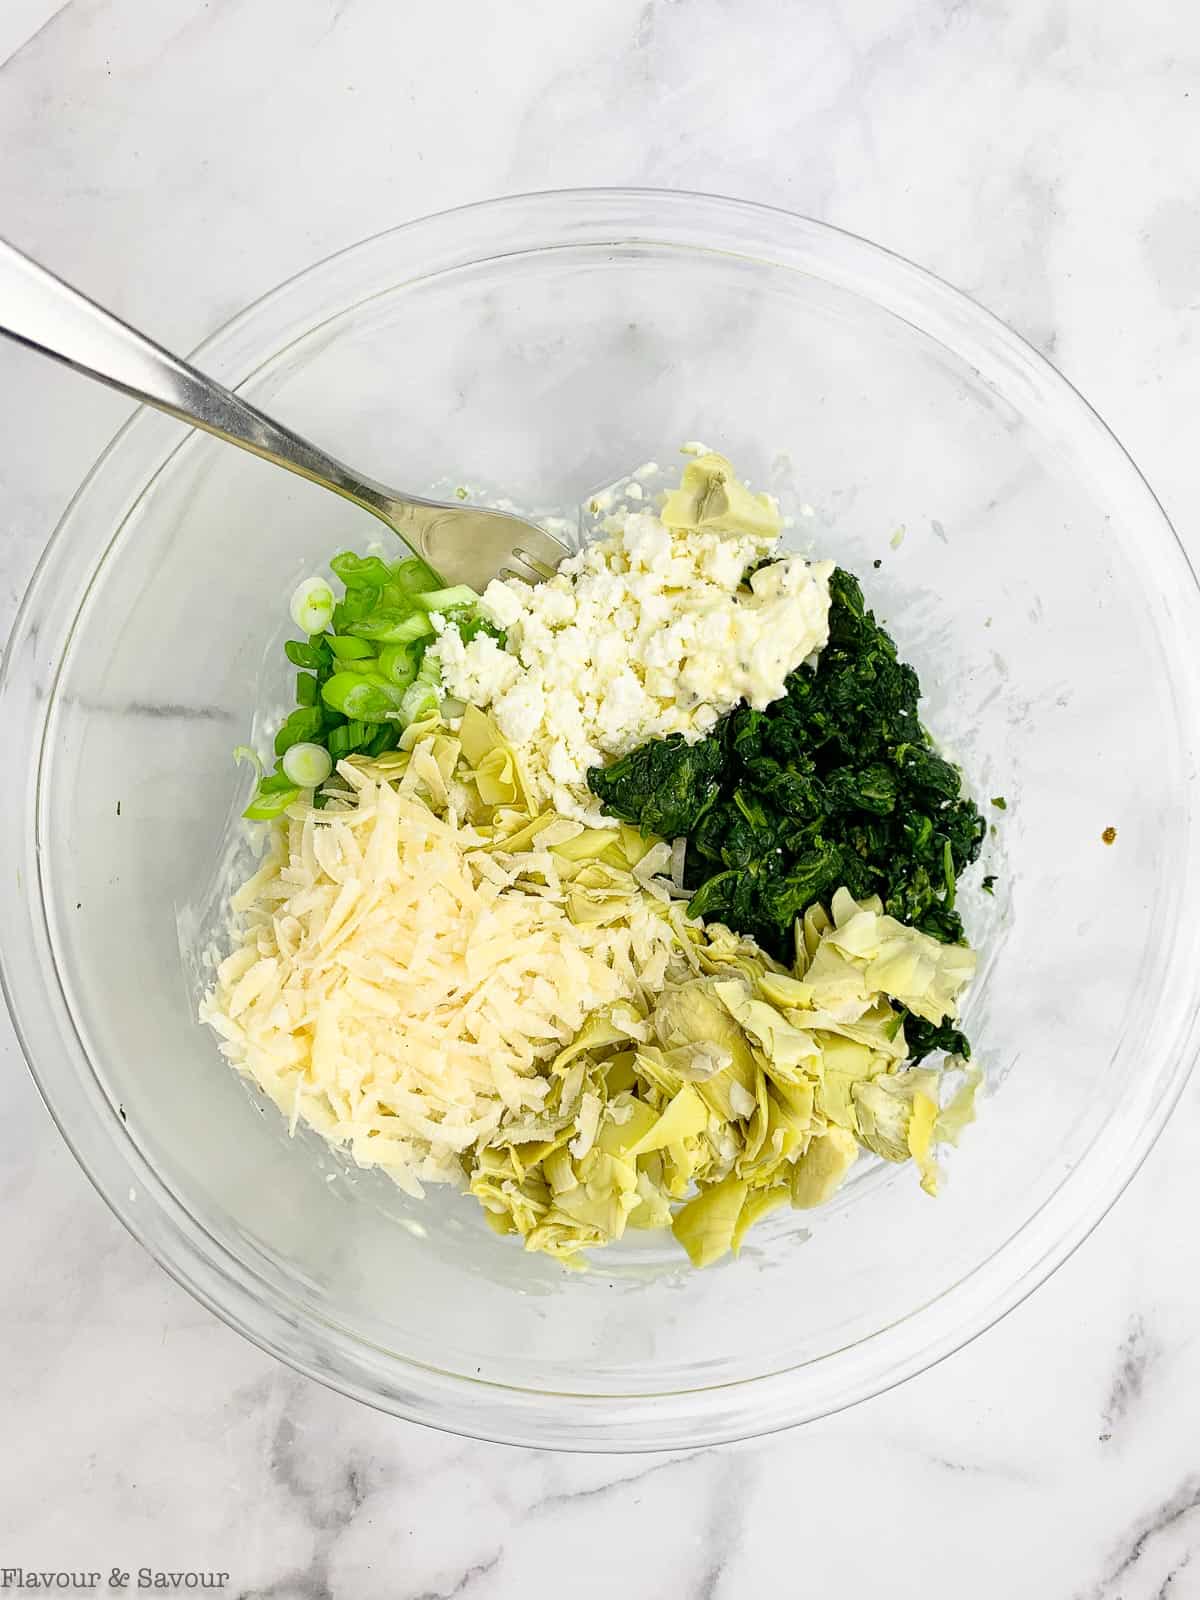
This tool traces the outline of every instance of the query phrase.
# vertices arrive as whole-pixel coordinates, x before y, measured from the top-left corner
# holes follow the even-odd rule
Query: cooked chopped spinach
[[[646,832],[672,838],[689,833],[719,797],[724,755],[720,741],[708,739],[689,746],[680,734],[643,745],[610,768],[589,773],[590,784],[594,773],[604,779],[604,791],[591,784],[612,814],[638,824]]]
[[[986,824],[972,800],[963,794],[960,772],[934,750],[920,720],[918,675],[898,658],[894,642],[866,608],[859,582],[840,568],[831,577],[830,637],[814,668],[801,667],[789,678],[786,695],[761,712],[744,706],[727,715],[708,738],[690,746],[678,735],[646,744],[610,766],[589,771],[589,784],[610,814],[668,838],[687,836],[685,886],[692,890],[691,914],[726,922],[784,960],[792,955],[795,920],[842,885],[858,898],[877,893],[890,914],[946,942],[961,941],[964,929],[954,901],[957,876],[979,855]],[[927,1050],[946,1046],[924,1042],[928,1025],[913,1023],[909,1040]]]
[[[909,1060],[915,1065],[932,1053],[940,1050],[968,1061],[971,1055],[970,1043],[966,1036],[945,1019],[939,1024],[935,1024],[907,1013],[904,1024],[905,1036],[909,1051]]]

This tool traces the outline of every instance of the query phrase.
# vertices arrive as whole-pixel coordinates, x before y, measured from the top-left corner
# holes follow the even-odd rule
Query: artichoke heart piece
[[[739,980],[713,981],[713,992],[748,1037],[772,1065],[783,1069],[794,1068],[820,1069],[820,1051],[809,1034],[790,1023],[776,1007],[762,1000],[752,998],[744,983]]]
[[[668,494],[662,512],[662,519],[669,528],[751,535],[773,540],[781,531],[780,511],[768,495],[753,493],[739,481],[730,462],[721,455],[710,451],[694,458],[684,469],[680,487]]]
[[[739,1254],[746,1234],[751,1226],[773,1211],[787,1204],[790,1198],[790,1187],[786,1182],[769,1187],[752,1189],[747,1196],[735,1226],[731,1240],[731,1248],[735,1256]]]
[[[516,754],[503,738],[492,717],[469,704],[464,710],[457,736],[463,759],[470,770],[481,802],[488,807],[519,807],[527,813],[531,810],[528,793]]]
[[[642,1031],[641,1020],[631,1005],[614,1006],[607,1012],[593,1014],[585,1023],[573,1041],[555,1057],[550,1069],[552,1073],[562,1074],[578,1056],[602,1051],[617,1044],[627,1044]]]
[[[656,1127],[662,1119],[652,1106],[627,1092],[614,1096],[608,1103],[606,1120],[596,1142],[599,1149],[626,1160],[632,1160],[642,1152],[643,1141]],[[662,1146],[645,1146],[648,1149]]]
[[[685,1083],[673,1097],[663,1111],[632,1145],[627,1146],[625,1153],[627,1159],[632,1159],[696,1137],[707,1129],[709,1112],[700,1094],[694,1086]]]
[[[851,1093],[859,1139],[864,1146],[887,1161],[900,1162],[908,1160],[912,1154],[909,1138],[915,1098],[919,1095],[936,1105],[939,1074],[929,1069],[914,1068],[902,1074],[886,1075],[854,1082]]]
[[[700,1267],[712,1264],[731,1250],[736,1227],[749,1191],[749,1184],[743,1179],[729,1177],[696,1195],[677,1212],[671,1225],[675,1236],[687,1251],[693,1266]]]
[[[790,1194],[792,1206],[799,1209],[815,1208],[826,1203],[839,1188],[858,1155],[859,1144],[851,1132],[835,1126],[810,1141],[804,1153],[792,1168]]]
[[[701,977],[664,990],[655,1007],[651,1024],[665,1052],[689,1045],[709,1044],[728,1054],[730,1063],[697,1084],[698,1091],[714,1114],[728,1122],[742,1113],[736,1109],[737,1089],[742,1090],[742,1104],[747,1097],[753,1103],[757,1066],[750,1041],[716,993],[716,980]]]
[[[919,1017],[935,1024],[957,1017],[959,994],[976,974],[976,955],[967,945],[945,943],[876,910],[871,903],[857,903],[844,888],[836,892],[831,906],[835,927],[825,935],[806,977],[811,984],[818,959],[827,951],[839,952],[861,971],[860,981],[867,992],[888,995]]]

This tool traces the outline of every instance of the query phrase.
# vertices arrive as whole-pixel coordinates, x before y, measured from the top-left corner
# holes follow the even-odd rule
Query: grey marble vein
[[[743,1453],[727,1454],[721,1457],[717,1470],[712,1474],[707,1500],[705,1525],[701,1543],[702,1573],[692,1592],[695,1600],[721,1600],[725,1596],[736,1596],[737,1591],[732,1581],[728,1582],[730,1566],[745,1535],[744,1516],[753,1488],[755,1473],[752,1461]]]
[[[1103,1417],[1105,1434],[1110,1438],[1126,1420],[1143,1396],[1148,1371],[1153,1367],[1158,1354],[1157,1345],[1147,1330],[1144,1319],[1139,1312],[1130,1319],[1128,1331],[1117,1352],[1117,1360]]]
[[[1173,1594],[1178,1595],[1182,1593],[1176,1586],[1191,1562],[1190,1551],[1175,1568],[1168,1573],[1155,1593],[1154,1600],[1166,1600]]]
[[[673,1473],[695,1462],[709,1458],[715,1453],[711,1450],[705,1449],[655,1462],[639,1471],[578,1490],[553,1493],[540,1498],[533,1509],[539,1515],[562,1506],[576,1506],[581,1502],[625,1494],[632,1488],[664,1473]]]
[[[996,1479],[1019,1484],[1030,1483],[1032,1474],[1027,1468],[1010,1462],[995,1462],[953,1459],[938,1454],[928,1458],[932,1463],[948,1472],[966,1475],[974,1479]]]
[[[457,1579],[453,1580],[450,1587],[423,1590],[420,1594],[412,1596],[410,1600],[458,1600],[458,1597],[469,1595],[473,1587],[482,1579],[487,1577],[497,1569],[502,1559],[502,1551],[497,1551],[494,1555],[483,1561],[472,1564]]]
[[[1124,1600],[1124,1586],[1135,1577],[1142,1562],[1164,1536],[1176,1529],[1200,1509],[1200,1476],[1192,1475],[1183,1481],[1177,1490],[1138,1519],[1117,1547],[1117,1551],[1096,1584],[1080,1593],[1081,1600]],[[1191,1559],[1192,1550],[1200,1550],[1200,1526],[1190,1528],[1191,1545],[1166,1573],[1155,1595],[1161,1596],[1170,1593],[1170,1586]]]
[[[275,1414],[265,1454],[268,1476],[311,1533],[311,1551],[301,1569],[286,1571],[265,1586],[241,1590],[237,1600],[336,1600],[330,1572],[337,1543],[359,1514],[367,1500],[372,1472],[371,1460],[354,1453],[330,1461],[324,1452],[314,1455],[306,1426],[307,1383],[294,1374],[272,1375],[245,1395],[249,1408]]]

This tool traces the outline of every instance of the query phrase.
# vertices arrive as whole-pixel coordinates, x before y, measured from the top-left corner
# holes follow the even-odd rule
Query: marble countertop
[[[179,349],[193,346],[241,305],[311,261],[386,224],[496,193],[572,184],[639,183],[713,190],[771,202],[834,222],[909,255],[975,296],[1053,358],[1128,445],[1198,558],[1200,490],[1200,11],[1162,0],[906,0],[595,0],[396,5],[394,0],[3,0],[0,20],[0,231]],[[5,1018],[0,1043],[0,1568],[229,1570],[227,1594],[276,1600],[509,1600],[570,1572],[570,1596],[719,1600],[768,1593],[996,1600],[1177,1600],[1200,1595],[1200,1162],[1200,1078],[1121,1202],[1056,1277],[999,1326],[932,1372],[853,1412],[762,1442],[671,1457],[575,1457],[477,1444],[391,1421],[296,1376],[239,1339],[171,1283],[117,1224],[80,1174],[36,1096]],[[44,541],[78,480],[129,409],[119,400],[8,347],[0,352],[0,620],[6,628]]]

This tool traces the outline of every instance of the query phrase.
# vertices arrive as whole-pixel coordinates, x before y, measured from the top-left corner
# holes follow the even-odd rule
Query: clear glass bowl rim
[[[951,1290],[891,1327],[809,1364],[766,1377],[654,1396],[596,1396],[512,1388],[435,1370],[369,1345],[332,1322],[319,1323],[264,1286],[185,1208],[136,1147],[91,1070],[58,980],[39,879],[37,823],[41,737],[52,694],[39,689],[33,664],[48,639],[64,644],[76,620],[70,606],[55,603],[56,573],[79,558],[74,526],[83,503],[108,499],[114,540],[137,501],[189,435],[151,412],[139,410],[116,435],[80,485],[50,538],[18,613],[0,675],[0,710],[26,760],[9,827],[0,834],[0,881],[15,886],[0,932],[0,980],[31,1075],[76,1160],[115,1215],[170,1275],[210,1310],[261,1348],[316,1380],[399,1417],[465,1435],[527,1446],[607,1452],[693,1447],[758,1436],[829,1414],[881,1392],[942,1360],[992,1325],[1042,1283],[1089,1234],[1135,1174],[1166,1122],[1194,1063],[1200,1019],[1192,988],[1151,1097],[1142,1097],[1139,1114],[1106,1131],[1041,1211]],[[1158,527],[1155,553],[1200,634],[1200,599],[1193,570],[1166,515],[1127,453],[1090,406],[1055,368],[995,317],[939,278],[875,244],[821,222],[757,203],[674,190],[612,188],[546,191],[479,202],[392,227],[323,259],[252,303],[196,348],[193,362],[235,387],[317,324],[376,294],[462,265],[570,245],[660,244],[782,263],[857,292],[946,346],[1002,392],[1035,393],[1079,446],[1101,453],[1148,527]],[[1177,706],[1200,726],[1200,688],[1193,676],[1177,687]]]

